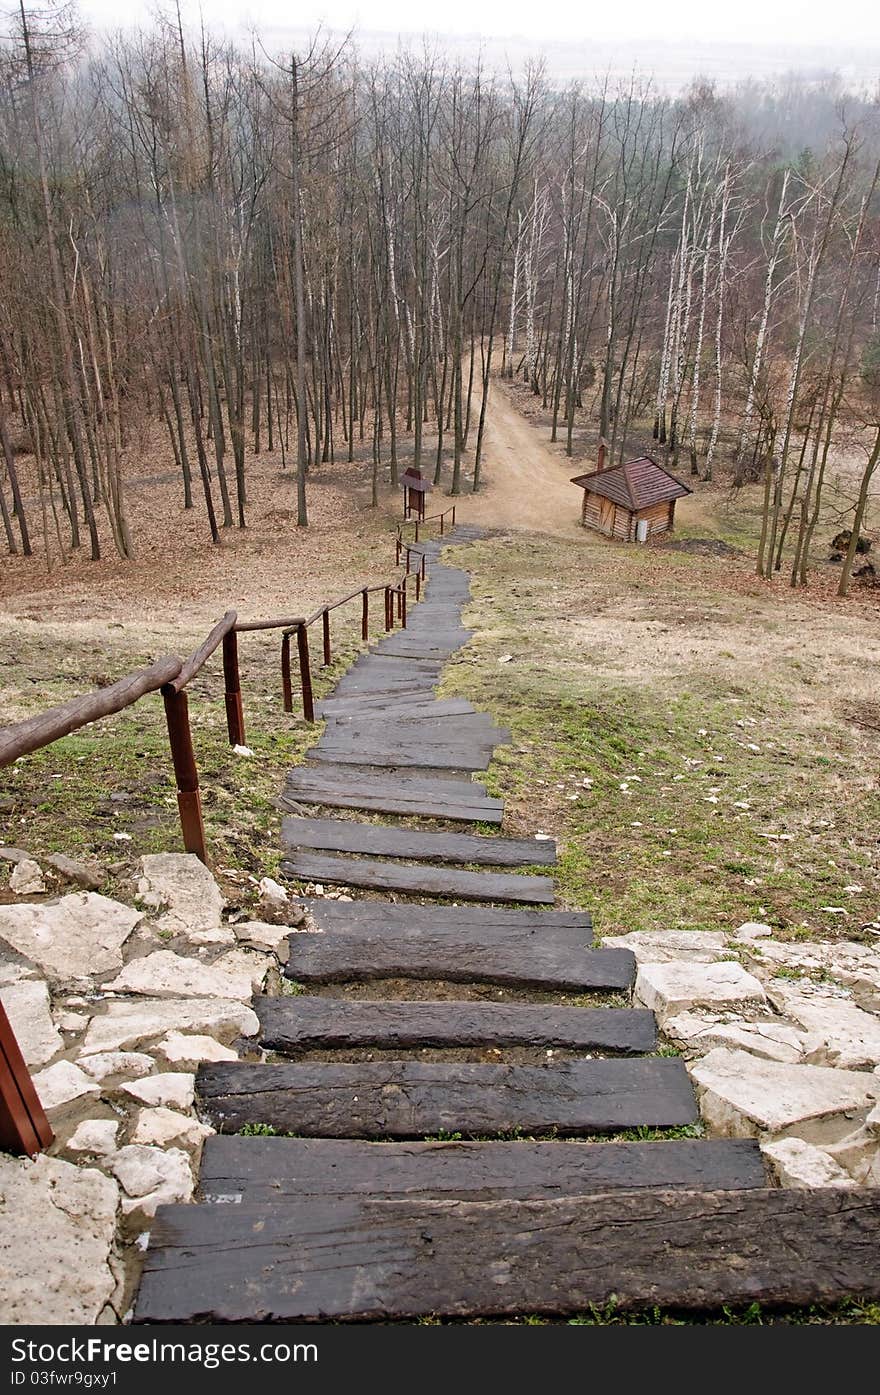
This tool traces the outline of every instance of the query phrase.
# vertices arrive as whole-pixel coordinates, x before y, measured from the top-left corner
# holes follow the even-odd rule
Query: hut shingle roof
[[[636,512],[658,503],[678,498],[691,493],[690,488],[648,455],[623,464],[573,478],[571,482],[600,495],[631,511]]]

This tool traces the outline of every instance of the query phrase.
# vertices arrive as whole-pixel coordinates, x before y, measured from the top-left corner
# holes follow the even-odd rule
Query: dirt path
[[[483,456],[484,487],[478,495],[464,495],[460,508],[461,521],[489,526],[531,530],[570,537],[579,525],[581,492],[570,483],[571,476],[579,472],[577,466],[552,450],[512,403],[501,383],[493,379],[488,410]]]

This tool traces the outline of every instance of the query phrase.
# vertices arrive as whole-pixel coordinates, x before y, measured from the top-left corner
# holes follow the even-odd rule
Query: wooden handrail
[[[237,617],[236,612],[231,610],[216,624],[202,643],[184,662],[179,674],[162,688],[163,696],[173,693],[179,693],[188,684],[223,641],[226,635],[234,629]]]
[[[131,674],[106,687],[81,695],[29,719],[0,728],[0,767],[8,765],[20,757],[43,747],[94,721],[122,710],[143,696],[172,682],[183,669],[183,662],[175,656],[167,656],[146,668]]]
[[[251,632],[279,628],[287,628],[294,629],[305,621],[303,616],[296,617],[242,622],[236,621],[234,628],[237,633]]]

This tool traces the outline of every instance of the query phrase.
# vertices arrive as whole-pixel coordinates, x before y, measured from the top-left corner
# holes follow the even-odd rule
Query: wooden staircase
[[[466,573],[439,562],[440,546],[427,544],[431,565],[427,596],[404,631],[383,640],[356,663],[320,708],[328,726],[306,764],[291,772],[283,799],[298,815],[283,819],[284,871],[291,878],[362,888],[370,899],[306,901],[315,928],[290,934],[286,977],[300,992],[255,1000],[269,1063],[202,1066],[196,1085],[204,1116],[220,1131],[203,1149],[200,1205],[159,1208],[135,1310],[135,1322],[405,1320],[424,1315],[568,1314],[609,1301],[702,1308],[737,1302],[813,1302],[864,1292],[876,1270],[877,1207],[860,1205],[851,1192],[801,1193],[769,1189],[756,1141],[691,1137],[700,1114],[683,1060],[658,1054],[654,1014],[627,1006],[636,968],[628,951],[595,949],[588,913],[522,907],[553,904],[554,844],[450,830],[449,823],[501,824],[503,806],[470,778],[508,736],[465,701],[434,697],[441,668],[469,638],[460,621],[468,590]],[[430,829],[302,813],[303,805],[436,820]]]

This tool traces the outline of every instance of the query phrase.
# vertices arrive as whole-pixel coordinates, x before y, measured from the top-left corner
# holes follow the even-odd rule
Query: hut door
[[[614,505],[612,501],[601,496],[597,496],[599,501],[599,530],[608,535],[613,537],[614,511]]]

